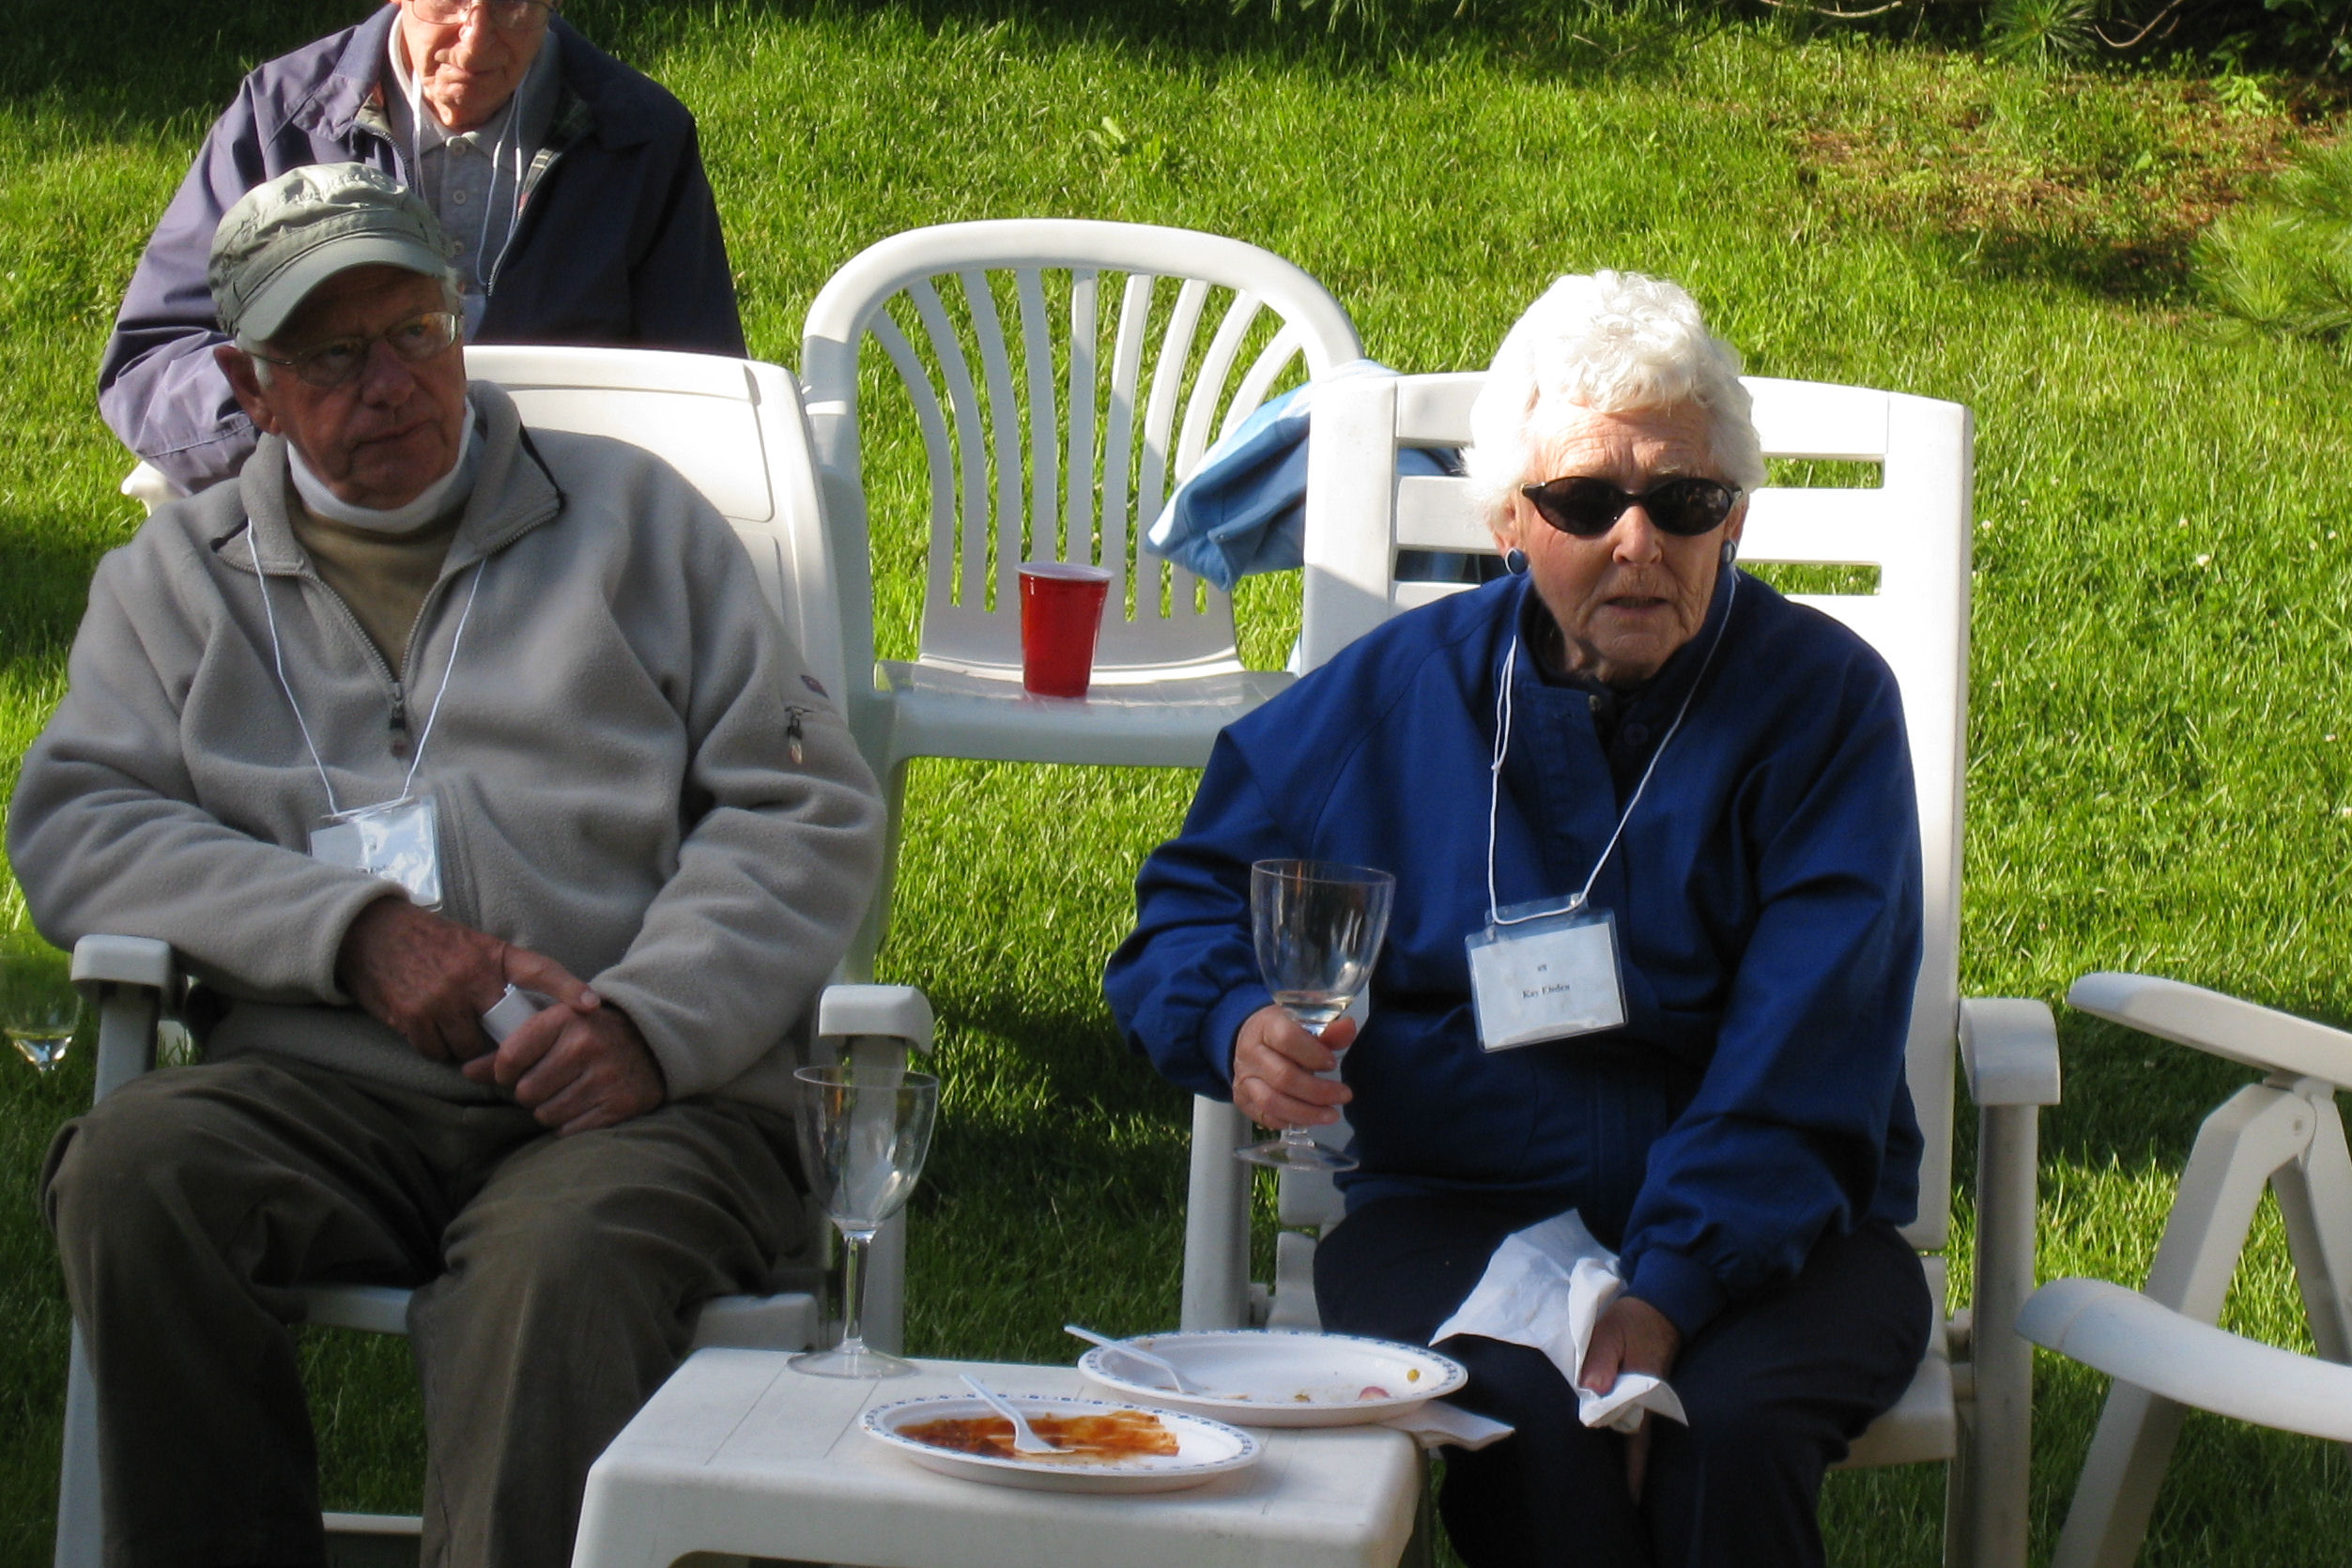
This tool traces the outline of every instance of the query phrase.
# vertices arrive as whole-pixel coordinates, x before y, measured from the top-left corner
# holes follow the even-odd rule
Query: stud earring
[[[1729,566],[1735,561],[1737,550],[1737,542],[1727,538],[1722,546],[1721,561],[1723,565]]]

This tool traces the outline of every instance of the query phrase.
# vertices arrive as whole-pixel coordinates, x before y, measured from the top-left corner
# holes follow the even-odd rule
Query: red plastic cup
[[[1096,642],[1111,580],[1109,570],[1082,564],[1049,561],[1024,562],[1019,567],[1024,690],[1037,695],[1083,699],[1088,689]]]

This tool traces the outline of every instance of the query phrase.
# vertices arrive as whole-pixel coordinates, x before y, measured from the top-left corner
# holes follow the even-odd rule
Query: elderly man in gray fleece
[[[324,1560],[313,1439],[290,1331],[298,1282],[375,1282],[416,1287],[409,1320],[427,1418],[426,1563],[564,1563],[589,1464],[684,1354],[701,1300],[761,1286],[812,1241],[786,1095],[812,1002],[849,942],[878,873],[882,820],[872,779],[823,692],[767,612],[751,563],[723,519],[668,465],[623,442],[525,429],[498,388],[467,383],[445,243],[428,209],[384,177],[351,164],[298,169],[253,191],[223,219],[208,271],[225,328],[219,361],[264,438],[237,482],[166,506],[98,569],[60,709],[25,761],[8,846],[38,926],[60,945],[100,930],[168,940],[204,986],[205,1062],[139,1078],[57,1135],[42,1188],[99,1390],[109,1563],[309,1565]],[[512,985],[552,1000],[496,1045],[480,1022]]]

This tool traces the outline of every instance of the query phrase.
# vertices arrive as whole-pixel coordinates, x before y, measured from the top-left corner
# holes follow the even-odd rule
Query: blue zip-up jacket
[[[542,47],[557,50],[561,87],[546,139],[526,175],[516,227],[494,277],[476,342],[658,346],[742,357],[746,352],[720,226],[690,113],[662,86],[599,51],[556,18]],[[136,268],[100,366],[100,412],[127,447],[191,493],[237,472],[257,439],[210,355],[221,335],[205,269],[217,223],[245,192],[297,166],[358,161],[407,181],[407,150],[395,147],[377,91],[398,8],[383,4],[367,21],[256,68],[211,131]]]
[[[1406,1192],[1481,1193],[1540,1214],[1574,1207],[1620,1254],[1631,1289],[1692,1336],[1729,1302],[1793,1276],[1823,1231],[1915,1215],[1920,1138],[1902,1074],[1910,1006],[1922,952],[1920,853],[1914,791],[1896,681],[1875,652],[1844,626],[1743,575],[1734,601],[1725,572],[1701,631],[1621,708],[1611,748],[1604,751],[1586,690],[1543,681],[1526,647],[1515,663],[1512,736],[1496,820],[1495,870],[1500,904],[1566,897],[1581,886],[1718,632],[1722,643],[1591,897],[1615,916],[1629,1018],[1622,1029],[1486,1054],[1476,1038],[1464,938],[1485,927],[1489,782],[1499,683],[1515,629],[1543,607],[1514,576],[1392,620],[1222,734],[1180,836],[1157,849],[1139,875],[1137,929],[1110,960],[1105,989],[1127,1040],[1183,1088],[1228,1099],[1232,1045],[1242,1021],[1270,1001],[1251,947],[1247,869],[1258,858],[1303,856],[1378,866],[1397,875],[1397,899],[1362,1034],[1342,1057],[1360,1169],[1340,1177],[1350,1206]]]

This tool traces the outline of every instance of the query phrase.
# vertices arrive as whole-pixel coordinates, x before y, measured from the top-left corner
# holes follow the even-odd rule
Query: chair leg
[[[881,779],[885,806],[885,836],[881,873],[864,917],[839,972],[839,978],[853,982],[869,982],[873,978],[878,954],[887,937],[903,829],[907,760],[901,758],[890,765]]]
[[[908,1228],[907,1213],[903,1208],[884,1223],[868,1247],[861,1330],[866,1344],[892,1355],[904,1353],[904,1290]],[[907,1067],[905,1042],[889,1037],[859,1037],[851,1043],[853,1061],[861,1073],[881,1074]]]
[[[99,1458],[97,1393],[81,1331],[77,1325],[71,1334],[54,1568],[100,1568],[102,1559],[103,1532]]]
[[[2208,1116],[2199,1132],[2144,1293],[2163,1306],[2204,1323],[2216,1322],[2261,1194],[2279,1168],[2298,1158],[2313,1137],[2312,1104],[2286,1087],[2265,1084],[2246,1087]],[[2112,1387],[2052,1560],[2053,1568],[2130,1568],[2139,1551],[2182,1420],[2182,1407],[2129,1384]]]
[[[2283,1216],[2315,1349],[2323,1359],[2352,1365],[2352,1155],[2330,1084],[2307,1096],[2314,1111],[2314,1136],[2303,1159],[2282,1167],[2273,1176],[2273,1186]]]
[[[1968,1455],[1957,1499],[1965,1513],[1965,1556],[1947,1559],[1957,1568],[2025,1568],[2029,1535],[2032,1346],[2015,1332],[2017,1314],[2034,1286],[2038,1106],[1991,1105],[1982,1109],[1977,1156],[1978,1248],[1970,1353],[1974,1394],[1965,1440]]]
[[[1973,1477],[1970,1472],[1970,1457],[1975,1449],[1973,1409],[1965,1402],[1959,1405],[1957,1440],[1954,1454],[1946,1468],[1944,1562],[1946,1568],[1972,1568],[1975,1548],[1973,1496]]]
[[[2325,1086],[2306,1097],[2314,1114],[2314,1138],[2302,1160],[2282,1166],[2272,1178],[2314,1343],[2322,1359],[2352,1364],[2352,1156],[2330,1086]]]
[[[1187,1332],[1246,1327],[1248,1294],[1251,1167],[1234,1158],[1232,1151],[1247,1139],[1249,1126],[1241,1114],[1227,1102],[1196,1097],[1193,1107],[1180,1324]]]

